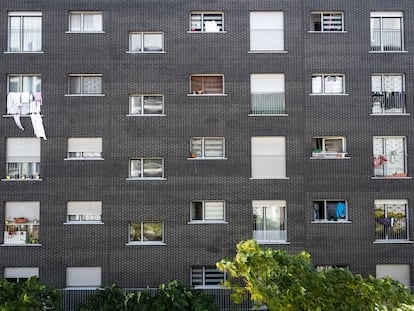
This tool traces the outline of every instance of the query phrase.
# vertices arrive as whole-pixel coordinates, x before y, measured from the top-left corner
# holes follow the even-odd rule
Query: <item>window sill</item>
[[[125,245],[130,246],[136,246],[134,245],[141,246],[147,246],[145,245],[152,246],[164,246],[167,244],[163,242],[128,242],[130,243],[126,243]]]
[[[320,33],[324,34],[328,33],[339,34],[348,33],[348,31],[308,31],[308,33]]]
[[[372,176],[371,179],[381,179],[379,180],[387,179],[385,180],[394,179],[398,179],[409,180],[413,178],[408,176],[406,177],[390,176]]]
[[[251,54],[285,54],[289,52],[285,50],[284,50],[249,50],[248,53]]]
[[[21,247],[39,247],[43,245],[41,244],[32,244],[26,243],[28,244],[0,244],[0,246],[8,247],[12,246],[12,247],[16,246]]]
[[[271,245],[279,244],[282,245],[290,245],[290,242],[284,241],[271,241],[257,240],[257,243],[261,245],[266,245],[264,244]]]
[[[187,223],[193,225],[205,224],[209,225],[210,224],[228,224],[228,222],[226,221],[191,221]]]
[[[187,158],[187,160],[228,160],[228,158],[216,157],[197,157],[193,158],[189,157],[191,158]]]
[[[188,32],[187,30],[187,33],[196,34],[206,34],[211,33],[209,34],[213,33],[214,34],[227,33],[227,31],[193,31],[189,30]]]
[[[84,157],[86,158],[64,158],[65,161],[102,161],[106,159],[103,158],[96,158],[92,157],[88,158]]]
[[[192,97],[210,97],[212,96],[225,97],[229,95],[225,94],[193,94],[189,93],[191,94],[187,94],[187,96]]]
[[[4,54],[43,54],[46,52],[42,51],[4,51]]]
[[[319,224],[317,223],[324,224],[336,224],[340,223],[345,224],[349,224],[353,222],[349,220],[312,220],[312,224]]]
[[[145,181],[150,180],[154,181],[158,180],[159,181],[163,181],[167,179],[165,178],[126,178],[127,181]]]
[[[81,287],[83,286],[80,286],[76,287],[67,287],[62,289],[66,291],[77,290],[75,291],[84,290],[92,290],[90,291],[94,290],[94,291],[98,289],[99,288],[100,288],[99,286],[93,287],[94,286]]]
[[[410,114],[408,113],[371,113],[370,116],[410,116]]]
[[[338,157],[334,156],[336,157],[310,157],[310,159],[315,160],[330,160],[332,159],[337,160],[350,159],[350,157]]]
[[[194,285],[194,289],[218,289],[222,290],[224,289],[228,289],[228,287],[217,285]]]
[[[390,54],[397,53],[408,53],[408,51],[368,51],[368,53],[373,54],[385,54],[392,53]]]
[[[1,180],[1,181],[12,182],[20,182],[20,181],[24,182],[37,181],[35,182],[39,181],[43,181],[44,180],[40,178],[38,179],[15,179],[9,178],[11,179],[4,178],[2,179]]]
[[[98,225],[103,225],[104,223],[100,221],[72,221],[70,222],[64,222],[63,225],[93,225],[97,224]]]
[[[291,178],[287,177],[259,177],[261,178],[257,177],[251,177],[248,179],[253,180],[288,180]]]
[[[167,115],[165,114],[128,114],[125,116],[130,117],[164,117]]]
[[[289,115],[287,114],[248,114],[249,117],[286,117]]]
[[[413,244],[413,241],[405,240],[376,240],[372,243],[375,244]]]
[[[106,95],[104,94],[66,94],[63,96],[70,97],[103,97]]]
[[[166,51],[136,51],[138,52],[130,51],[126,51],[127,54],[166,54]]]
[[[345,93],[313,93],[309,94],[309,96],[349,96],[349,94]]]
[[[70,34],[104,34],[107,32],[103,31],[65,31],[65,33]]]

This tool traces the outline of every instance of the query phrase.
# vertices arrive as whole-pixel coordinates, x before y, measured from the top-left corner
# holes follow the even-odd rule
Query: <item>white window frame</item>
[[[164,95],[160,94],[132,94],[130,95],[129,96],[129,112],[128,116],[164,116]],[[153,105],[161,105],[161,109],[160,113],[145,113],[146,107],[146,100],[150,99],[152,97],[156,104]],[[139,99],[140,103],[140,109],[140,113],[135,112],[136,108],[134,108],[134,102],[135,98]],[[156,98],[160,97],[161,98],[161,102],[159,104],[159,102]]]
[[[251,179],[287,179],[286,174],[286,137],[282,136],[255,136],[251,138]]]
[[[39,223],[40,215],[40,202],[36,201],[7,201],[5,204],[5,217],[4,240],[4,245],[40,245],[40,221]]]
[[[6,139],[6,180],[40,180],[41,145],[40,138],[11,137]]]
[[[103,224],[102,219],[102,201],[67,201],[67,219],[65,224]]]
[[[252,200],[253,222],[253,238],[256,239],[259,244],[287,244],[287,209],[285,200]],[[282,229],[270,230],[267,228],[268,224],[268,212],[272,212],[272,208],[274,211],[273,212],[279,216],[279,226]],[[264,228],[261,230],[256,230],[257,225],[255,218],[255,210],[262,211],[263,225]]]
[[[224,32],[224,12],[205,12],[195,11],[190,13],[189,28],[189,32],[205,33],[208,32]],[[221,16],[221,19],[214,19],[208,16]],[[195,18],[199,15],[199,19]]]
[[[101,286],[102,280],[101,281],[102,273],[102,267],[66,267],[66,290],[87,289],[95,289]]]
[[[312,158],[323,159],[338,159],[345,158],[347,154],[346,149],[346,137],[342,136],[318,136],[312,138]],[[341,148],[336,148],[335,142],[340,141]]]
[[[73,137],[68,139],[68,151],[66,160],[103,160],[102,153],[102,137]]]
[[[250,52],[284,52],[284,11],[256,11],[254,12],[250,12]],[[266,41],[261,37],[268,33],[272,34],[272,31],[274,36],[266,37]]]
[[[41,93],[42,77],[40,74],[9,74],[7,77],[7,91],[9,94],[11,88],[10,85],[11,83],[10,79],[18,78],[19,82],[18,80],[17,90],[13,90],[13,92],[24,93],[29,93],[32,95],[37,92]],[[32,85],[28,85],[27,86],[26,81],[27,78],[31,78],[32,80],[36,79],[38,81],[31,81]]]
[[[221,200],[195,200],[191,202],[190,209],[190,223],[226,223],[225,206],[225,201]],[[221,205],[221,211],[222,217],[216,218],[208,216],[210,208],[210,204],[212,210],[218,209],[216,205]],[[201,214],[198,218],[197,214]],[[214,212],[218,214],[218,211]]]
[[[376,199],[374,202],[375,209],[375,213],[374,217],[376,222],[375,227],[375,242],[392,243],[404,242],[408,242],[410,239],[409,223],[410,225],[408,200],[404,199]],[[394,217],[399,216],[400,212],[397,211],[399,207],[404,207],[404,217]],[[384,214],[379,218],[377,212],[381,213],[382,207]],[[406,233],[402,235],[397,232],[400,229]],[[377,238],[377,232],[381,236]],[[386,222],[381,223],[380,219]]]
[[[192,137],[190,140],[190,146],[191,158],[194,159],[226,159],[225,156],[225,141],[224,137]],[[221,145],[220,147],[222,155],[220,156],[208,156],[209,150],[208,142],[210,141],[217,141],[215,142],[221,141]],[[219,149],[218,145],[214,144],[213,147],[213,151]],[[200,140],[200,144],[195,145],[196,140]],[[214,151],[217,152],[219,151]]]
[[[326,222],[332,223],[333,222],[344,222],[348,221],[348,204],[346,200],[340,199],[314,199],[313,202],[313,214],[312,221],[317,223]],[[334,203],[336,205],[334,211],[332,208]],[[321,208],[322,212],[323,215],[321,215]],[[341,203],[341,206],[338,204]]]
[[[192,95],[201,96],[199,95],[216,96],[225,95],[225,90],[224,75],[222,74],[191,74],[190,77],[190,94],[188,95]],[[220,78],[221,80],[221,92],[218,92],[220,93],[210,91],[210,88],[206,88],[206,85],[208,85],[208,81],[205,81],[211,78]],[[201,79],[201,89],[197,87],[196,83],[193,82],[193,78],[197,78],[200,77]]]
[[[37,267],[5,267],[3,273],[3,278],[9,281],[16,282],[16,283],[23,282],[28,279],[32,277],[39,277],[39,268]]]
[[[165,227],[164,222],[156,221],[144,221],[142,222],[131,222],[129,223],[128,234],[128,244],[126,245],[166,245],[165,242]],[[145,237],[145,233],[144,229],[146,224],[154,224],[161,225],[162,235],[161,240],[146,240]],[[139,225],[140,227],[139,231],[140,230],[139,234],[140,234],[139,240],[135,240],[130,237],[133,235],[133,224],[135,225]]]
[[[164,158],[158,157],[144,157],[140,158],[138,157],[134,157],[129,159],[129,178],[127,179],[134,180],[165,180],[164,169]],[[148,177],[144,176],[145,172],[144,162],[147,160],[161,160],[161,162],[162,176],[158,176],[152,177],[153,176]],[[139,160],[140,162],[140,175],[142,176],[133,176],[132,171],[132,169],[133,163],[131,162],[135,160]]]
[[[8,53],[42,53],[42,12],[16,12],[10,11],[12,12],[8,12]],[[29,49],[25,49],[26,39],[29,40],[31,39],[26,38],[27,32],[24,27],[24,18],[40,18],[40,29],[36,29],[39,31],[39,43],[38,41],[39,48]],[[16,51],[12,48],[11,21],[12,18],[20,18],[20,25],[18,30],[19,34],[18,35],[19,47]]]
[[[195,287],[196,288],[222,288],[222,287],[221,283],[226,281],[227,277],[226,273],[219,270],[214,266],[193,266],[190,270],[190,279],[191,285]],[[209,281],[208,283],[209,277],[210,275],[215,278],[219,277],[220,281],[216,283],[212,284],[211,285]],[[197,271],[201,278],[201,282],[195,282],[194,279],[197,276],[196,271]],[[200,270],[202,271],[198,271],[197,270]],[[200,283],[202,284],[197,284]]]
[[[68,33],[104,33],[103,28],[103,12],[97,11],[71,11],[69,12],[68,21]],[[91,16],[94,15],[100,17],[100,25],[99,29],[93,30],[85,30],[85,16]],[[72,17],[76,15],[79,15],[79,27],[78,31],[73,29],[72,21]]]
[[[68,79],[68,96],[103,96],[102,90],[103,86],[103,75],[101,74],[69,74]],[[98,93],[93,93],[85,92],[85,79],[89,79],[87,78],[99,78],[100,80],[100,92]],[[74,79],[76,78],[80,79],[79,83],[80,91],[79,93],[72,93],[72,84],[76,81],[72,80]]]
[[[129,48],[128,52],[131,53],[163,53],[165,52],[164,47],[164,33],[162,32],[147,32],[133,31],[129,33]],[[157,46],[156,49],[148,49],[149,47],[145,45],[146,41],[145,38],[151,36],[160,36],[161,41],[161,45],[158,50]],[[135,36],[140,36],[139,40],[140,42],[140,49],[134,48],[133,49],[134,43],[134,37],[137,37]]]
[[[385,12],[377,11],[374,12],[370,12],[370,30],[371,52],[379,52],[383,53],[390,52],[404,52],[404,26],[403,11],[383,11]],[[399,42],[401,48],[397,49],[385,49],[386,46],[384,42],[384,32],[389,31],[384,29],[384,18],[400,18],[400,28],[399,30],[401,42]],[[380,43],[378,47],[374,45],[375,41],[375,36],[374,23],[375,19],[379,19],[380,26],[379,33],[380,38],[379,39]]]
[[[310,23],[310,32],[325,32],[329,33],[336,32],[336,33],[341,32],[345,32],[344,29],[344,16],[343,12],[325,11],[313,11],[315,12],[311,12]],[[325,25],[325,20],[329,20],[331,17],[331,21],[337,25],[335,25],[330,24]],[[320,24],[320,30],[316,30],[315,23],[317,22],[321,23]],[[335,17],[340,17],[340,19],[336,20],[337,18]],[[337,29],[340,28],[340,30]]]
[[[407,155],[407,136],[374,136],[373,139],[374,177],[372,178],[408,178]],[[400,139],[402,140],[402,144],[392,146],[392,140],[398,140]],[[401,161],[397,161],[400,157],[404,157]],[[395,150],[396,148],[400,148],[400,150]]]
[[[312,95],[342,95],[346,94],[345,91],[345,74],[312,74]],[[340,79],[340,90],[336,84],[335,87],[332,83],[335,83],[336,81],[332,82],[330,86],[328,82],[333,79]]]

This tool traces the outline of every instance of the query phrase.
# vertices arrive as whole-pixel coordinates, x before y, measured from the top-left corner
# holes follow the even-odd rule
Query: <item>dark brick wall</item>
[[[48,141],[42,141],[41,182],[0,182],[0,221],[4,220],[4,201],[35,200],[41,203],[41,247],[0,247],[0,267],[39,266],[41,280],[58,287],[64,287],[66,266],[102,266],[102,282],[106,285],[115,282],[124,287],[157,286],[174,278],[188,282],[191,265],[210,265],[222,258],[234,256],[236,242],[252,237],[251,200],[287,200],[288,228],[288,245],[271,245],[292,252],[308,250],[316,264],[348,265],[353,272],[375,274],[375,265],[382,263],[412,264],[413,244],[374,244],[374,200],[388,198],[413,200],[412,180],[372,180],[372,136],[377,135],[403,135],[407,137],[409,176],[413,175],[412,116],[371,117],[371,73],[405,73],[408,109],[412,114],[412,42],[414,5],[412,1],[258,0],[171,1],[159,0],[99,0],[43,1],[22,0],[0,2],[0,51],[7,51],[7,12],[39,10],[43,13],[43,54],[20,54],[0,53],[0,99],[6,103],[7,74],[42,74],[43,114]],[[250,180],[250,138],[259,135],[286,136],[288,180]],[[251,73],[285,73],[287,117],[250,117],[250,77]],[[284,11],[286,53],[259,54],[249,52],[249,11],[271,10]],[[405,49],[408,53],[369,53],[369,15],[371,10],[404,11]],[[194,199],[225,199],[228,224],[189,225],[189,204]],[[104,225],[63,225],[66,218],[66,202],[73,200],[102,200]],[[164,221],[166,246],[127,246],[129,221]],[[348,200],[350,224],[312,224],[312,199],[339,199]],[[311,137],[319,135],[346,135],[350,160],[311,160]],[[191,136],[225,136],[227,160],[188,161]],[[164,93],[166,117],[127,117],[129,93]],[[128,181],[128,158],[135,157],[165,157],[165,181]],[[103,161],[65,161],[68,137],[103,137]],[[68,34],[68,12],[72,10],[103,10],[105,34]],[[97,73],[103,75],[103,97],[67,97],[67,76],[72,73]],[[224,74],[226,96],[189,97],[189,76],[192,72]],[[128,31],[164,31],[165,54],[128,54]],[[328,34],[308,33],[309,13],[314,10],[344,11],[346,33]],[[312,73],[341,73],[345,75],[347,96],[310,96]],[[188,15],[192,11],[223,11],[225,33],[188,33]],[[32,137],[30,119],[23,118],[24,132],[18,129],[11,118],[2,118],[0,125],[0,161],[6,163],[6,137]],[[5,176],[5,165],[1,165],[0,175]],[[5,103],[0,113],[6,114]]]

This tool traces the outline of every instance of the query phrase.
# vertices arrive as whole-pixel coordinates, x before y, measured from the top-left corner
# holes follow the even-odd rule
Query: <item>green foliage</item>
[[[57,290],[40,283],[36,277],[33,277],[23,282],[15,283],[4,280],[0,280],[0,311],[27,311],[60,310],[61,296]]]
[[[155,310],[160,311],[214,311],[218,310],[212,297],[206,293],[180,284],[176,281],[171,281],[168,285],[162,284],[153,296],[148,292],[131,293],[127,294],[121,288],[116,285],[99,289],[82,304],[76,309],[79,311],[111,311],[115,310],[124,311],[151,311]]]
[[[235,303],[240,303],[244,295],[249,292],[253,301],[258,305],[266,305],[269,310],[292,310],[315,311],[329,310],[344,311],[398,310],[409,311],[414,306],[414,299],[406,288],[395,280],[388,278],[376,279],[371,276],[364,278],[359,275],[354,275],[348,270],[337,268],[322,272],[318,272],[314,267],[308,253],[304,252],[294,255],[289,255],[282,250],[261,249],[255,240],[249,240],[237,244],[237,253],[233,261],[224,259],[216,264],[219,269],[228,273],[236,280],[227,284],[235,289],[235,293],[232,297]]]

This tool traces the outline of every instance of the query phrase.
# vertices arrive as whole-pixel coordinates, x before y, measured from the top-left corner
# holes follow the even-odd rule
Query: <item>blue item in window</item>
[[[340,201],[337,205],[336,210],[336,215],[338,219],[345,218],[346,214],[346,207],[345,203],[341,202]]]

